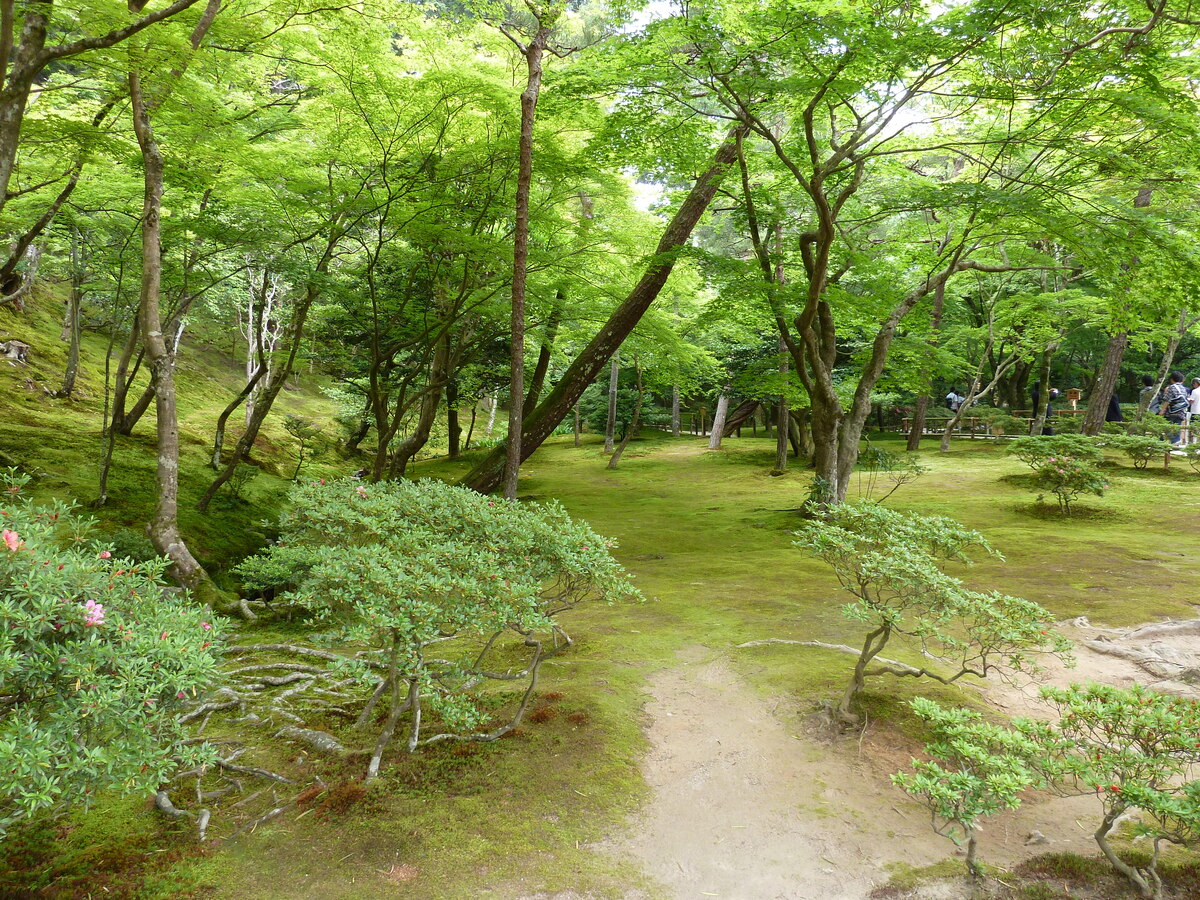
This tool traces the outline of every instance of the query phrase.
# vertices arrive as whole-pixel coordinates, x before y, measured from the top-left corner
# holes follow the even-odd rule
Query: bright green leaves
[[[9,498],[0,506],[5,540],[0,549],[0,688],[0,829],[45,809],[87,801],[99,791],[112,788],[152,793],[182,764],[203,761],[206,752],[199,745],[181,746],[185,733],[176,718],[182,702],[212,688],[217,681],[216,656],[223,626],[161,582],[162,566],[114,558],[102,543],[82,538],[69,506],[33,507],[18,496],[23,481],[8,474]]]

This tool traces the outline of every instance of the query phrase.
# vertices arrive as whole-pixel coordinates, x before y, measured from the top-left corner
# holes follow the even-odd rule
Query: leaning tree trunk
[[[169,573],[208,603],[215,590],[207,574],[190,552],[178,531],[179,439],[172,359],[163,336],[159,300],[162,266],[160,212],[163,189],[163,160],[155,139],[139,76],[131,71],[129,81],[135,134],[142,154],[145,186],[142,219],[142,279],[138,315],[146,356],[155,390],[157,426],[157,478],[158,498],[154,516],[148,528],[148,534],[156,550],[170,560]]]
[[[522,458],[528,458],[565,418],[585,390],[596,378],[660,293],[674,266],[676,251],[687,245],[694,227],[710,204],[736,154],[735,137],[745,131],[739,124],[717,151],[710,166],[699,178],[666,228],[643,276],[586,347],[566,370],[546,397],[525,419],[522,429]],[[482,492],[492,491],[500,482],[507,451],[498,448],[463,478],[462,484]]]
[[[723,388],[719,396],[714,416],[708,449],[713,450],[720,449],[722,439],[724,434],[726,418],[728,413],[729,393],[731,386],[727,384]]]
[[[449,363],[449,332],[444,332],[439,338],[430,369],[430,380],[420,406],[416,425],[411,433],[391,453],[389,478],[394,480],[404,476],[408,464],[428,442],[431,431],[446,383]],[[378,480],[381,468],[378,458],[372,480]],[[378,453],[381,458],[387,451],[386,446],[381,446]]]
[[[1127,330],[1121,330],[1111,336],[1103,362],[1092,387],[1081,433],[1094,436],[1100,434],[1106,419],[1106,414],[1118,379],[1123,358],[1129,342],[1129,336]],[[1149,207],[1153,193],[1153,188],[1145,184],[1137,193],[1133,205],[1135,209],[1143,209]],[[1136,257],[1123,267],[1128,270],[1139,264]],[[1049,391],[1048,382],[1043,382],[1044,389]]]
[[[619,379],[619,352],[614,354],[611,363],[610,376],[608,390],[608,401],[604,449],[604,453],[613,453],[614,447]]]
[[[1128,344],[1129,336],[1127,331],[1122,330],[1111,337],[1090,397],[1081,432],[1088,435],[1098,435],[1102,430],[1112,394],[1119,376],[1122,362]],[[1049,385],[1043,380],[1043,387],[1048,393]]]

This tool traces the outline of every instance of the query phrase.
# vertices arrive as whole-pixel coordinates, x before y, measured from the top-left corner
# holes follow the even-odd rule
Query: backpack
[[[1167,393],[1173,394],[1167,400],[1162,415],[1167,418],[1177,419],[1181,421],[1189,411],[1189,402],[1186,392],[1182,390],[1178,392],[1171,391],[1169,387]],[[1171,387],[1175,387],[1174,383]]]

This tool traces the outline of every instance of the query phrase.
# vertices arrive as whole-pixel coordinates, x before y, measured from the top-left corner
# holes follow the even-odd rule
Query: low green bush
[[[1066,434],[1028,436],[1011,441],[1006,449],[1008,453],[1015,456],[1036,471],[1040,469],[1047,459],[1053,457],[1070,456],[1077,460],[1098,463],[1103,460],[1103,453],[1095,439],[1082,435]]]

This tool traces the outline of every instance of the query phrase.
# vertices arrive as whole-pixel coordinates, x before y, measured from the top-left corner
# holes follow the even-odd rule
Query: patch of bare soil
[[[675,666],[652,677],[647,711],[650,750],[641,767],[654,796],[624,836],[610,841],[606,850],[634,855],[669,898],[715,897],[742,900],[864,900],[888,880],[895,865],[923,867],[960,855],[950,843],[930,830],[926,811],[890,784],[889,775],[908,765],[912,749],[894,733],[873,724],[861,735],[836,736],[819,724],[804,729],[786,723],[798,718],[749,689],[718,654],[695,647]],[[1044,852],[1096,853],[1092,837],[1098,809],[1093,797],[1029,799],[1019,810],[990,818],[980,838],[980,859],[1005,870]],[[1078,667],[1050,669],[1044,676],[1049,683],[1095,680],[1119,685],[1140,681],[1170,687],[1187,684],[1189,662],[1159,646],[1164,633],[1146,628],[1121,633],[1077,620],[1065,628],[1080,643]],[[985,697],[1012,715],[1035,713],[1037,685],[985,687]],[[953,880],[895,896],[930,898],[973,896],[968,882]],[[1200,650],[1200,628],[1168,628],[1174,648]],[[1145,646],[1177,667],[1155,677],[1136,654]],[[1089,642],[1117,646],[1122,652],[1094,648]]]
[[[951,847],[930,831],[918,810],[901,811],[902,798],[886,779],[899,763],[868,733],[861,746],[855,736],[831,745],[784,725],[770,702],[752,692],[722,659],[698,648],[678,665],[652,678],[648,705],[650,750],[642,767],[654,797],[625,837],[614,841],[611,849],[634,854],[670,897],[699,897],[824,900],[857,900],[866,896],[871,886],[887,879],[887,863],[927,864],[944,857]]]

